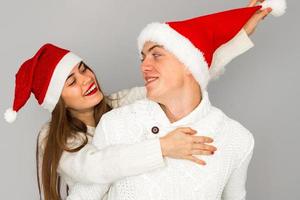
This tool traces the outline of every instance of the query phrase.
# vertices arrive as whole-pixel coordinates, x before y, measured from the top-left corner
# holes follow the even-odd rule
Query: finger
[[[258,3],[262,3],[266,0],[258,0]]]
[[[206,162],[196,157],[191,155],[192,156],[188,156],[184,157],[184,159],[189,160],[198,164],[202,165],[206,165]]]
[[[248,7],[252,7],[258,5],[256,4],[261,3],[265,1],[266,0],[251,0],[248,5]]]
[[[179,130],[187,134],[193,135],[197,133],[197,131],[189,127],[182,127],[177,129],[179,129]]]
[[[192,145],[192,150],[202,150],[209,151],[213,152],[217,150],[217,148],[215,146],[203,144],[195,143],[193,144]]]
[[[265,19],[266,16],[267,18],[268,14],[270,14],[272,12],[272,8],[267,8],[261,11],[263,12],[260,13],[261,17],[261,19]]]
[[[194,144],[195,143],[212,143],[213,141],[213,139],[209,137],[205,136],[192,136]]]
[[[257,13],[256,16],[257,20],[260,20],[265,17],[271,12],[272,12],[272,8],[268,7],[269,8],[266,8],[262,10],[259,10],[261,11]]]
[[[191,153],[193,155],[213,155],[214,153],[214,151],[210,151],[200,150],[192,150]]]
[[[251,0],[248,5],[248,7],[254,7],[252,6],[256,5],[257,0]]]

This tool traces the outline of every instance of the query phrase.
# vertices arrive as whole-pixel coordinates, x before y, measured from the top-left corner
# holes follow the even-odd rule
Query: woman
[[[188,128],[181,128],[174,131],[162,138],[129,145],[117,145],[100,150],[89,144],[94,132],[94,128],[98,123],[102,115],[111,109],[107,103],[96,78],[92,70],[83,63],[81,58],[69,51],[50,44],[46,44],[40,48],[33,57],[22,64],[16,76],[16,83],[15,96],[13,108],[7,111],[5,115],[6,121],[14,122],[17,113],[27,101],[32,92],[41,106],[49,110],[52,115],[50,122],[43,126],[38,139],[38,180],[45,200],[57,200],[62,198],[60,192],[60,177],[72,188],[74,184],[73,177],[89,176],[87,174],[81,175],[71,168],[78,169],[81,162],[90,163],[89,167],[94,181],[98,183],[109,183],[121,178],[146,172],[164,166],[163,156],[192,160],[199,164],[205,164],[203,160],[198,159],[190,154],[198,155],[203,154],[212,155],[216,148],[209,145],[191,148],[192,144],[200,140],[211,143],[212,139],[205,137],[191,136],[197,132]],[[128,103],[144,96],[144,88],[135,88],[130,91],[122,91],[117,95],[126,95],[130,98],[113,99],[113,104]],[[134,157],[138,162],[127,162],[129,157]]]

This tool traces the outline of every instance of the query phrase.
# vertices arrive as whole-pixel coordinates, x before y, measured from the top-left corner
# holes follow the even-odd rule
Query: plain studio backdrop
[[[14,0],[7,1],[1,0],[0,15],[0,55],[1,59],[0,76],[0,114],[4,113],[7,107],[11,107],[14,91],[15,74],[22,62],[33,55],[43,43],[50,42],[71,50],[82,57],[94,70],[106,94],[122,89],[143,85],[139,67],[140,62],[137,51],[136,39],[139,32],[147,23],[156,21],[160,22],[178,20],[244,6],[249,2],[245,0],[219,0],[215,1],[207,0],[118,0],[28,0],[24,1]],[[249,167],[247,186],[248,200],[279,200],[286,199],[293,200],[300,199],[300,172],[299,150],[300,132],[300,116],[299,112],[300,104],[299,31],[299,12],[300,2],[295,0],[288,0],[288,9],[286,15],[280,18],[268,17],[262,22],[256,31],[251,37],[255,44],[254,48],[239,57],[229,64],[225,74],[218,80],[211,83],[208,89],[212,103],[223,110],[226,114],[240,122],[252,132],[255,138],[255,149],[252,161]],[[36,140],[40,128],[50,117],[49,112],[40,108],[33,96],[19,113],[15,124],[7,124],[1,116],[0,121],[1,132],[0,155],[1,159],[0,170],[0,199],[17,200],[24,199],[29,200],[38,199],[35,162]]]

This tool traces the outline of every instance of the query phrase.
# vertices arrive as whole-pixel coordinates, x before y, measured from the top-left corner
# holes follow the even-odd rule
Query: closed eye
[[[73,81],[69,84],[67,85],[70,86],[71,86],[75,84],[76,80],[74,79],[75,80],[71,80]]]

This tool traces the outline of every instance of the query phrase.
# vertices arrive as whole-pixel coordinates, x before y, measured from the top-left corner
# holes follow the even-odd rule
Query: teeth
[[[147,78],[147,80],[145,81],[149,82],[155,80],[157,78]]]
[[[84,94],[87,95],[91,92],[96,88],[96,85],[95,84]]]

